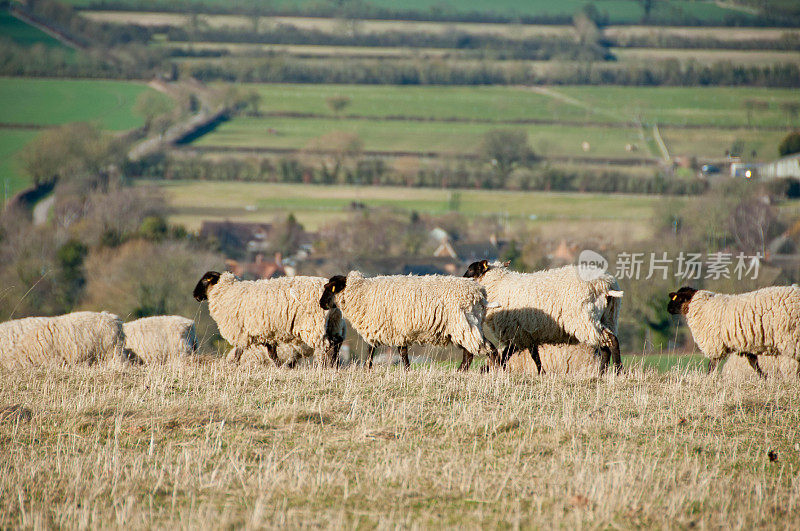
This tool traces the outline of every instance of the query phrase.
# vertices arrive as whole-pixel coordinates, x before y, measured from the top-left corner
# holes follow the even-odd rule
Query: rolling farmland
[[[544,88],[500,87],[399,87],[335,85],[249,85],[261,95],[260,117],[236,117],[191,144],[206,151],[262,151],[325,150],[318,140],[328,134],[346,133],[358,135],[366,152],[466,155],[474,154],[485,132],[500,128],[524,130],[535,153],[547,158],[599,158],[651,161],[661,157],[652,140],[652,125],[659,125],[669,153],[710,159],[721,157],[737,143],[745,153],[768,159],[775,156],[776,145],[796,118],[786,113],[782,105],[800,100],[795,91],[778,89],[716,88],[564,87]],[[337,96],[349,97],[349,104],[338,115],[328,106],[328,99]],[[749,101],[765,102],[766,108],[747,111]]]

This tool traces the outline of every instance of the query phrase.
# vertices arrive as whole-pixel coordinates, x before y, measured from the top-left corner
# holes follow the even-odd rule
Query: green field
[[[137,96],[150,88],[141,83],[98,80],[60,80],[17,78],[0,78],[0,123],[51,125],[80,121],[98,121],[103,128],[117,131],[129,129],[143,125],[143,119],[134,114],[133,109]]]
[[[17,157],[17,155],[28,142],[29,142],[37,135],[37,131],[0,128],[0,194],[5,194],[9,197],[25,187],[30,183],[22,172],[21,163]]]
[[[782,131],[756,131],[744,128],[730,129],[682,129],[663,127],[659,131],[672,156],[683,155],[712,158],[722,158],[727,150],[731,150],[735,142],[742,142],[742,147],[740,154],[748,160],[769,160],[778,158],[778,145],[786,133]],[[752,151],[756,151],[756,157],[752,156]]]
[[[314,230],[329,223],[347,218],[353,214],[349,206],[354,200],[370,207],[382,207],[405,213],[416,211],[423,214],[441,215],[448,212],[452,191],[439,189],[361,186],[340,186],[204,181],[146,181],[141,184],[154,184],[162,189],[172,208],[171,221],[185,225],[189,230],[197,230],[203,220],[228,220],[255,222],[272,222],[276,217],[283,218],[291,212],[307,229]],[[552,238],[598,233],[625,242],[651,237],[650,221],[660,197],[648,195],[596,194],[475,190],[459,190],[460,213],[470,217],[501,217],[512,222],[522,222],[547,231]],[[676,199],[682,204],[692,198]]]
[[[7,38],[20,45],[27,46],[38,44],[53,48],[58,47],[66,48],[61,42],[40,30],[16,18],[4,9],[0,9],[0,38]]]
[[[325,101],[331,96],[342,95],[352,99],[342,114],[377,118],[396,116],[441,120],[452,119],[504,121],[531,120],[627,123],[640,119],[649,123],[684,125],[704,125],[726,127],[749,125],[745,100],[762,100],[768,102],[769,109],[753,113],[751,125],[770,127],[787,127],[787,115],[778,105],[783,102],[800,102],[800,93],[790,89],[705,87],[670,88],[586,86],[540,88],[504,87],[370,86],[321,84],[314,85],[257,84],[240,86],[257,90],[262,96],[261,111],[269,113],[306,113],[323,116],[334,116]]]
[[[588,4],[594,3],[598,10],[609,15],[609,22],[616,24],[630,24],[639,22],[644,14],[641,4],[635,0],[604,0],[598,3],[587,0],[564,0],[557,2],[546,0],[468,0],[457,2],[442,2],[438,0],[410,0],[401,4],[390,0],[367,0],[364,4],[397,12],[439,13],[438,17],[452,15],[457,16],[472,13],[500,16],[511,18],[520,17],[569,17]],[[655,3],[650,16],[654,19],[679,20],[689,18],[711,24],[721,24],[731,13],[747,18],[741,11],[721,7],[710,1],[672,0],[663,0]],[[285,0],[274,2],[276,6],[296,7],[303,10],[312,11],[315,6],[339,9],[334,2],[319,2],[315,0]],[[231,5],[228,0],[195,0],[199,4],[230,9]],[[102,5],[96,0],[68,0],[72,5],[95,8]],[[260,5],[259,0],[242,0],[234,4],[233,9],[245,9]],[[161,8],[174,5],[168,0],[153,0],[148,6],[149,10],[157,11]],[[111,3],[128,8],[140,7],[140,3],[121,0]]]
[[[467,154],[476,152],[483,135],[488,131],[499,128],[496,124],[452,123],[445,122],[295,118],[253,118],[243,117],[222,124],[213,132],[200,138],[194,145],[205,147],[240,147],[270,149],[301,149],[307,147],[311,141],[321,136],[337,132],[355,133],[360,137],[365,151],[418,152],[432,152],[444,154]],[[549,157],[582,156],[629,158],[650,157],[646,151],[626,152],[625,145],[631,143],[643,144],[636,128],[624,128],[537,125],[533,126],[507,126],[527,131],[531,147],[540,155]],[[584,141],[590,142],[590,152],[583,151],[580,144]],[[325,149],[324,143],[315,142],[315,149]]]
[[[150,88],[140,83],[128,82],[84,80],[12,78],[0,78],[0,124],[10,124],[48,126],[80,121],[97,121],[103,129],[120,131],[142,126],[143,120],[132,111],[137,96]],[[16,192],[28,185],[28,180],[22,173],[17,155],[27,143],[36,136],[36,132],[31,130],[0,127],[0,179],[7,181],[9,193]],[[0,180],[0,194],[3,184]]]
[[[712,87],[633,87],[594,86],[556,87],[557,92],[564,94],[596,109],[619,116],[638,117],[649,123],[686,125],[708,125],[718,127],[727,127],[751,125],[757,126],[786,127],[789,123],[787,115],[778,105],[783,102],[800,102],[800,94],[797,90],[781,89]],[[753,112],[751,124],[748,124],[746,105],[747,100],[759,100],[767,102],[769,106],[767,110]],[[800,122],[796,119],[792,126],[799,126]]]

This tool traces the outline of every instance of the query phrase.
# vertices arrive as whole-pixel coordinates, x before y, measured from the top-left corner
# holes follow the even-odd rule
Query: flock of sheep
[[[329,366],[337,366],[339,349],[346,335],[345,319],[369,346],[368,367],[378,346],[396,347],[406,368],[410,367],[408,348],[413,344],[459,347],[463,354],[460,370],[468,371],[475,355],[487,356],[487,368],[505,368],[513,352],[526,349],[541,374],[540,345],[580,343],[599,352],[601,374],[612,363],[617,371],[622,368],[617,332],[622,292],[612,274],[599,273],[587,279],[575,265],[532,273],[513,272],[503,263],[482,261],[471,263],[463,277],[437,275],[364,277],[358,270],[328,278],[301,276],[251,281],[238,280],[232,273],[206,272],[194,288],[195,300],[206,301],[223,338],[232,346],[226,358],[232,362],[269,359],[276,364],[292,367],[301,359],[313,355]],[[104,312],[78,312],[56,317],[33,317],[0,323],[0,364],[8,368],[45,364],[116,361],[134,363],[162,363],[172,358],[192,355],[198,349],[193,320],[177,316],[150,317],[123,324],[117,316]],[[782,356],[795,365],[800,358],[800,286],[766,288],[741,295],[726,295],[685,287],[669,295],[668,312],[685,315],[695,341],[709,360],[709,371],[730,354],[739,354],[761,376],[758,355]],[[278,355],[278,347],[292,350],[285,362]],[[504,347],[499,352],[492,341]]]

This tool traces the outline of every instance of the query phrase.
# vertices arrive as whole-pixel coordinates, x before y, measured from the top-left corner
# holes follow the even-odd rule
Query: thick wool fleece
[[[17,368],[55,363],[61,364],[90,363],[124,359],[124,347],[125,339],[121,320],[115,315],[104,312],[77,312],[55,317],[33,317],[10,321],[0,324],[0,363],[7,368]]]
[[[756,355],[782,355],[800,361],[800,287],[790,286],[775,286],[737,295],[728,295],[702,290],[696,292],[689,303],[686,319],[694,340],[700,349],[707,357],[717,360],[725,357],[731,353],[748,353]]]
[[[326,333],[326,329],[337,328],[328,320],[341,321],[341,312],[336,309],[326,311],[320,308],[319,302],[326,278],[301,276],[249,281],[237,280],[233,274],[227,272],[222,274],[217,283],[209,287],[207,292],[210,314],[217,324],[221,334],[232,346],[242,348],[262,344],[280,344],[305,345],[316,350],[326,350],[332,347]]]
[[[157,316],[139,319],[124,324],[125,342],[125,347],[134,352],[142,362],[150,364],[167,363],[165,362],[194,354],[196,350],[195,324],[193,320],[180,316]]]
[[[348,273],[345,289],[336,294],[336,304],[353,327],[368,344],[405,347],[415,344],[447,345],[454,342],[473,354],[489,355],[491,349],[483,334],[482,325],[486,309],[486,296],[484,291],[476,282],[465,278],[433,275],[427,276],[384,276],[365,278],[358,270]]]
[[[558,344],[576,341],[595,347],[600,346],[602,333],[605,328],[616,335],[617,329],[621,294],[616,280],[612,275],[604,274],[593,280],[586,281],[579,277],[577,267],[571,266],[531,273],[514,272],[499,264],[492,264],[479,281],[485,288],[488,300],[500,306],[488,310],[486,318],[486,330],[501,343],[514,342],[519,348],[527,348],[544,343]]]

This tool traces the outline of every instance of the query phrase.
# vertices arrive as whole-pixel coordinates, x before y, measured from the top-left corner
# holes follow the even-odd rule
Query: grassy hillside
[[[141,83],[98,80],[37,79],[21,78],[0,78],[0,124],[48,126],[80,121],[97,121],[102,128],[113,131],[120,131],[142,126],[143,120],[133,110],[137,96],[147,90],[152,90]],[[36,135],[36,131],[0,126],[0,195],[4,179],[8,184],[9,193],[14,193],[28,185],[28,180],[22,172],[16,154]]]
[[[800,102],[800,94],[790,89],[703,87],[635,87],[595,86],[536,88],[510,87],[478,87],[311,85],[262,84],[240,86],[257,90],[262,97],[261,111],[269,113],[292,113],[334,116],[326,102],[329,97],[338,95],[350,97],[350,102],[342,114],[380,118],[388,116],[446,120],[451,118],[508,122],[518,120],[583,121],[617,123],[632,122],[638,119],[651,123],[678,125],[702,125],[726,127],[749,125],[745,101],[760,100],[768,103],[769,109],[753,112],[750,125],[769,127],[786,127],[789,118],[779,105],[784,102]]]
[[[245,85],[261,94],[260,117],[237,117],[196,141],[195,146],[206,147],[298,150],[313,145],[314,139],[335,132],[355,133],[361,138],[367,151],[430,152],[445,154],[474,154],[483,135],[491,129],[512,128],[526,130],[531,145],[538,154],[547,157],[651,158],[661,156],[651,149],[651,127],[636,128],[631,123],[659,124],[670,153],[710,158],[721,157],[738,142],[744,144],[742,152],[767,160],[773,158],[776,147],[789,125],[800,125],[800,118],[786,112],[781,104],[800,101],[796,91],[775,89],[711,88],[575,87],[531,88],[509,87],[417,87],[318,85]],[[337,119],[327,103],[332,96],[347,96],[351,101]],[[767,109],[747,111],[749,102],[764,102]],[[625,151],[628,144],[638,146],[636,151]],[[584,152],[582,143],[589,142],[590,149]],[[776,130],[757,130],[749,125]],[[541,121],[532,125],[518,122]]]
[[[150,89],[143,84],[131,82],[85,80],[6,78],[0,78],[0,123],[54,125],[77,121],[98,121],[102,127],[112,130],[127,130],[142,125],[143,120],[132,112],[136,97],[143,92]]]
[[[20,20],[13,16],[6,10],[0,8],[0,38],[6,38],[11,40],[20,45],[27,46],[37,44],[41,44],[48,47],[59,47],[66,48],[61,42],[40,30]]]
[[[4,129],[0,128],[0,198],[5,191],[10,196],[28,185],[28,180],[23,174],[20,161],[18,160],[17,155],[21,149],[37,135],[36,131],[12,129]]]
[[[172,208],[171,220],[193,230],[198,229],[202,220],[272,221],[276,217],[285,218],[291,211],[303,225],[312,230],[350,215],[349,205],[355,200],[371,207],[384,207],[410,214],[413,210],[423,214],[445,214],[451,209],[452,190],[391,187],[302,185],[272,183],[156,181],[146,183],[161,186]],[[481,190],[459,190],[458,194],[459,212],[470,217],[485,216],[496,218],[500,216],[513,222],[525,222],[559,234],[575,231],[595,230],[617,235],[625,241],[651,236],[649,221],[660,198],[649,195],[614,195],[542,192],[516,192]],[[692,198],[675,199],[681,205]]]
[[[633,528],[797,528],[800,516],[795,508],[800,457],[796,449],[800,389],[794,381],[745,379],[733,381],[685,370],[662,375],[636,370],[620,377],[530,376],[460,374],[435,366],[341,370],[234,368],[217,361],[206,365],[116,369],[98,367],[58,368],[7,372],[0,387],[1,418],[0,489],[10,495],[0,497],[0,527],[37,527],[56,523],[62,527],[189,528],[208,527],[297,527]]]
[[[309,143],[323,135],[340,132],[357,134],[362,140],[365,151],[430,152],[445,154],[466,154],[475,153],[485,133],[499,126],[492,124],[449,123],[443,122],[362,120],[302,118],[238,118],[221,125],[212,133],[200,138],[194,145],[205,147],[236,147],[278,149],[300,149],[308,147]],[[639,142],[645,147],[635,128],[622,128],[536,125],[538,126],[513,126],[528,132],[530,144],[539,154],[554,157],[575,156],[579,155],[588,156],[629,158],[648,157],[647,152],[629,152],[624,149],[627,144]],[[590,151],[583,151],[581,145],[585,140],[592,146]],[[325,149],[325,143],[312,145],[317,149]]]

